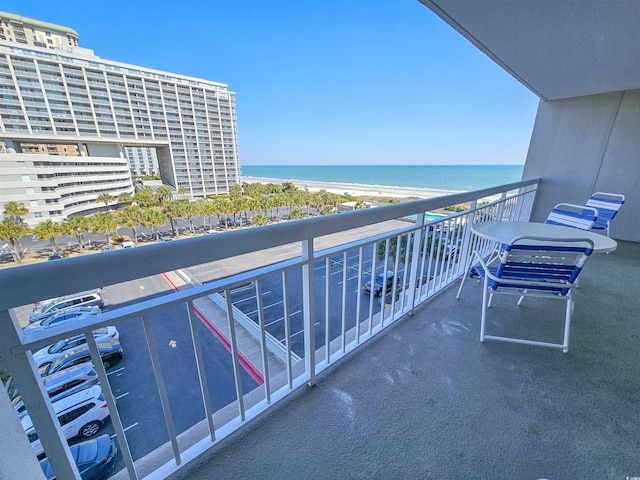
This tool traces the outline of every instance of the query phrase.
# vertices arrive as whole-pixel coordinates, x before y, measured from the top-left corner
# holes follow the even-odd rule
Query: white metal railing
[[[124,462],[123,478],[164,478],[304,384],[313,382],[316,375],[458,279],[464,271],[472,249],[491,252],[494,246],[471,235],[470,223],[498,219],[507,221],[528,220],[539,179],[470,192],[335,215],[235,231],[172,242],[9,269],[0,272],[0,347],[43,445],[59,478],[79,478],[30,352],[75,334],[85,334],[110,411],[112,423]],[[141,341],[147,352],[167,437],[164,446],[136,455],[122,419],[129,414],[122,402],[118,403],[91,331],[105,325],[142,325]],[[103,287],[178,270],[192,287],[104,312],[85,323],[51,327],[45,332],[25,335],[20,328],[19,307],[44,299],[96,287]],[[186,428],[176,428],[176,414],[180,413],[166,386],[172,386],[155,337],[164,325],[155,317],[171,308],[182,308],[190,346],[184,359],[193,357],[193,368],[197,378],[202,419]],[[235,399],[225,406],[215,407],[208,378],[209,370],[202,345],[210,340],[199,332],[203,324],[227,346],[232,360],[228,371],[233,380]],[[202,284],[188,268],[262,251],[263,263]],[[375,226],[376,233],[318,250],[327,235]],[[470,202],[470,209],[441,218],[426,220],[424,212]],[[375,289],[375,276],[393,270],[390,283],[382,281],[380,296],[361,294],[367,282]],[[271,264],[269,249],[293,244],[290,257]],[[250,374],[257,386],[245,392],[245,371]],[[264,305],[268,294],[276,297],[270,305]],[[148,457],[154,457],[154,467],[146,467]],[[416,222],[397,222],[413,215]],[[127,351],[127,356],[142,355],[141,351]]]

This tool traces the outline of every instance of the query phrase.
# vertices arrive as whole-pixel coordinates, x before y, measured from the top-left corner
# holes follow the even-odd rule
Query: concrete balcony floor
[[[175,476],[192,480],[216,478],[387,479],[403,478],[526,479],[622,479],[628,476],[640,476],[640,418],[637,413],[640,399],[640,323],[637,316],[640,311],[640,244],[620,242],[618,250],[609,255],[593,255],[584,271],[577,291],[569,353],[537,347],[494,342],[479,343],[481,288],[477,282],[467,282],[461,300],[455,299],[458,283],[318,378],[315,386],[303,389],[207,455]],[[561,341],[564,303],[530,298],[520,307],[515,306],[516,297],[498,296],[489,312],[488,333],[505,333],[516,322],[523,332],[533,332],[540,340]]]

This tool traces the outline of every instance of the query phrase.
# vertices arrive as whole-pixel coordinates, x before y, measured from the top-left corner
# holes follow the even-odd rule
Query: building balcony
[[[0,271],[1,302],[0,345],[49,456],[63,478],[73,478],[59,427],[52,420],[29,352],[75,333],[88,333],[102,325],[117,325],[125,351],[123,365],[106,372],[91,341],[96,368],[111,414],[110,428],[122,452],[114,478],[209,478],[262,477],[266,465],[274,478],[396,478],[616,478],[636,469],[634,449],[639,439],[635,408],[637,400],[635,326],[638,244],[622,243],[612,255],[594,255],[587,263],[576,301],[570,353],[528,346],[478,342],[481,288],[468,281],[459,300],[454,297],[471,248],[489,252],[494,246],[474,241],[469,228],[471,221],[527,219],[536,192],[537,180],[480,191],[274,225]],[[17,327],[27,318],[32,301],[101,286],[109,309],[83,325],[61,326],[45,334],[25,336]],[[557,335],[559,307],[528,299],[521,307],[502,299],[495,301],[491,318],[498,326],[504,317],[519,317],[525,326],[534,323],[540,336]],[[379,270],[397,272],[392,294],[373,297],[362,293],[363,285]],[[425,217],[424,212],[469,202],[470,209],[445,217]],[[625,289],[614,293],[611,278],[625,278]]]

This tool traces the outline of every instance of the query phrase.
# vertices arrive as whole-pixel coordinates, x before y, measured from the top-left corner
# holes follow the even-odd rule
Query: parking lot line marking
[[[284,320],[284,317],[281,317],[273,321],[266,323],[265,326],[269,326],[278,322]],[[298,310],[289,314],[289,317],[291,317],[294,315],[299,314],[303,311],[302,310]]]
[[[276,306],[283,303],[282,299],[281,301],[263,307],[263,310],[265,310],[268,308]],[[258,312],[257,308],[256,310],[249,312],[245,313],[246,315],[250,315],[254,314]]]
[[[138,425],[138,422],[135,423],[123,429],[124,433],[125,432],[130,429]],[[113,434],[110,436],[112,439],[116,437],[116,434]]]
[[[120,368],[107,373],[107,375],[111,375],[115,373],[119,372],[125,369],[125,367],[122,367]]]
[[[290,338],[292,338],[305,331],[303,330],[305,329],[302,329],[297,332],[293,334],[292,334]],[[313,325],[315,326],[319,325],[320,322],[317,322]]]
[[[126,396],[131,392],[127,392],[125,393],[115,397],[116,401],[117,400]]]

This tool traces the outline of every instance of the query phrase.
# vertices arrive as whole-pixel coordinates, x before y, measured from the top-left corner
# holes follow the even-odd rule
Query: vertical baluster
[[[239,412],[241,420],[245,422],[245,410],[243,394],[243,390],[241,382],[241,374],[238,357],[237,341],[234,316],[233,315],[233,306],[231,296],[231,292],[229,288],[224,290],[226,303],[227,317],[230,336],[233,369]]]
[[[192,299],[187,302],[188,312],[188,317],[192,341],[193,346],[196,358],[196,362],[201,390],[211,441],[214,442],[216,438],[215,433],[215,426],[213,422],[213,410],[211,402],[202,353],[202,349],[198,331],[199,321],[196,316]]]
[[[342,352],[345,353],[346,351],[346,332],[347,330],[346,325],[347,321],[346,314],[347,294],[348,274],[348,253],[346,250],[343,254],[343,278],[342,301],[342,326],[341,330],[342,342]]]
[[[175,460],[177,465],[181,465],[181,459],[169,402],[165,384],[161,369],[155,341],[152,332],[150,322],[150,318],[148,313],[143,313],[142,318],[145,335],[151,358],[154,375],[159,393],[167,429],[172,446]]]
[[[264,303],[262,293],[261,280],[257,279],[255,283],[255,287],[260,335],[260,339],[261,353],[263,366],[264,386],[265,396],[267,404],[271,403],[271,393],[269,372],[268,363],[268,352],[266,344],[266,332],[264,314]]]
[[[327,366],[331,362],[330,358],[331,354],[330,344],[331,342],[330,333],[331,320],[330,309],[330,288],[331,266],[331,260],[328,256],[325,260],[325,346]]]
[[[362,301],[362,280],[364,265],[364,247],[361,246],[358,251],[359,260],[358,263],[358,283],[356,297],[356,343],[360,342],[361,311]]]
[[[287,376],[289,388],[293,388],[292,352],[291,347],[291,332],[289,308],[288,270],[282,271],[283,308],[285,332],[285,341],[287,353]]]
[[[314,262],[313,239],[302,240],[302,257],[304,261],[302,268],[302,284],[304,319],[305,364],[305,370],[309,378],[308,383],[312,385],[315,381],[315,319],[314,296]]]

